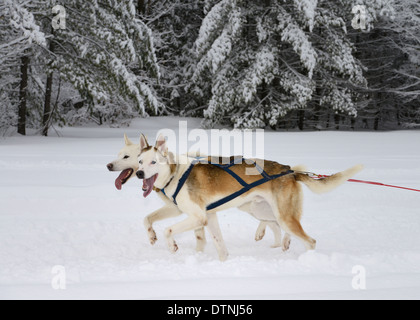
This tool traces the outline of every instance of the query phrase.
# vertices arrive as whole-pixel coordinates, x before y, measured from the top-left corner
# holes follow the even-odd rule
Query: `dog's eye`
[[[155,161],[152,161],[151,164],[154,165],[158,162]]]
[[[140,159],[139,164],[143,164],[143,161],[141,160]]]
[[[125,155],[123,159],[128,159],[129,157],[127,154],[126,157]]]

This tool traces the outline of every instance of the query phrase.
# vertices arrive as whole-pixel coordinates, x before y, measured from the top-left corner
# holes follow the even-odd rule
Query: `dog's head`
[[[115,179],[115,185],[118,190],[121,190],[122,186],[131,178],[135,176],[135,174],[138,169],[138,158],[140,150],[140,146],[131,142],[126,135],[124,135],[125,145],[118,154],[118,158],[107,165],[108,171],[121,171],[120,175]]]
[[[166,141],[163,135],[159,136],[154,147],[150,146],[145,136],[141,134],[140,143],[140,154],[138,158],[138,170],[136,174],[139,179],[143,179],[143,196],[146,197],[150,194],[156,184],[162,188],[161,184],[168,179],[171,171],[169,158],[169,154]]]

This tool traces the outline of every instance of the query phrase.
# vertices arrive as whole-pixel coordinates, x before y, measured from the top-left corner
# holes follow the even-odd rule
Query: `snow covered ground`
[[[136,141],[141,131],[153,139],[160,128],[178,128],[178,119],[164,118],[135,120],[129,128],[66,128],[59,130],[61,137],[13,137],[0,140],[0,299],[24,298],[71,299],[111,298],[148,299],[325,299],[420,298],[420,193],[355,183],[348,183],[329,194],[318,196],[305,189],[304,215],[302,224],[308,234],[317,240],[317,251],[306,253],[302,242],[294,238],[289,252],[271,248],[273,237],[269,229],[263,241],[255,242],[254,237],[258,222],[246,214],[234,209],[219,213],[219,220],[230,255],[228,261],[220,263],[210,238],[204,253],[196,253],[193,231],[176,237],[180,250],[175,254],[170,254],[163,239],[163,229],[183,217],[157,223],[155,227],[159,239],[155,246],[150,245],[141,220],[162,204],[155,194],[143,200],[140,180],[132,179],[119,191],[113,186],[117,173],[109,173],[105,165],[115,158],[118,151],[123,145],[123,132]],[[313,132],[265,133],[265,157],[286,164],[306,164],[312,172],[329,174],[362,162],[366,168],[356,178],[416,188],[420,188],[420,131],[400,131],[379,133],[363,132]],[[65,276],[66,290],[55,290],[51,283]],[[364,271],[366,290],[355,290],[351,284],[363,284]],[[189,128],[198,127],[199,121],[189,119]],[[64,272],[53,273],[55,266],[64,266]]]

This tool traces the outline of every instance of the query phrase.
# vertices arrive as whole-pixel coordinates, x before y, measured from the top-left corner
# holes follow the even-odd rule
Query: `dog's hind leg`
[[[264,238],[266,231],[266,229],[268,222],[261,221],[257,229],[255,236],[255,241],[260,241]]]
[[[210,213],[208,214],[207,215],[208,219],[208,223],[207,227],[212,237],[217,251],[219,256],[220,261],[225,261],[228,257],[228,251],[225,244],[220,228],[218,221],[217,214],[218,213]]]
[[[282,243],[282,231],[280,227],[275,218],[270,205],[264,198],[260,198],[256,197],[253,201],[247,203],[237,208],[243,211],[247,212],[258,219],[261,217],[266,217],[274,220],[261,220],[256,232],[255,236],[255,240],[259,241],[263,239],[265,235],[267,225],[271,229],[274,235],[275,240],[273,248],[282,247],[285,252],[288,248],[290,243],[290,237],[287,233]]]
[[[291,239],[290,233],[289,235],[287,232],[283,238],[281,246],[283,251],[288,251],[290,247]]]
[[[175,205],[171,204],[169,204],[155,211],[147,216],[144,220],[144,225],[148,233],[149,239],[151,244],[154,245],[157,240],[157,237],[155,232],[153,228],[153,223],[162,220],[173,217],[176,217],[182,214],[182,213]]]
[[[291,234],[297,237],[303,241],[307,250],[315,250],[316,244],[316,240],[315,240],[306,234],[302,227],[300,223],[296,218],[292,217],[285,217],[287,218],[282,218],[280,224],[281,222],[282,227],[286,230]]]
[[[295,236],[301,240],[302,240],[308,250],[314,250],[316,245],[316,240],[307,235],[300,224],[300,220],[302,213],[302,191],[300,185],[293,183],[289,185],[288,192],[285,191],[274,195],[275,202],[271,204],[274,213],[280,226],[288,233]],[[288,245],[286,241],[284,245]]]
[[[268,222],[264,221],[260,221],[260,223],[256,231],[255,236],[255,241],[260,241],[264,238],[266,231],[266,229]],[[246,212],[254,217],[255,217],[254,212],[255,210],[253,201],[250,201],[238,207],[239,210]]]
[[[255,238],[256,242],[262,240],[265,234],[266,229],[267,225],[272,231],[274,235],[275,240],[273,246],[272,244],[272,248],[275,248],[282,247],[283,251],[287,251],[289,248],[291,240],[290,235],[286,233],[282,241],[282,231],[280,226],[276,221],[270,222],[265,221],[261,221],[256,232]]]
[[[273,245],[272,248],[277,248],[282,246],[282,239],[281,234],[282,232],[280,227],[278,223],[276,222],[268,222],[267,224],[268,226],[272,231],[274,235],[275,240]]]
[[[291,241],[291,238],[290,234],[286,232],[283,238],[283,240],[281,236],[282,232],[280,225],[276,222],[269,222],[268,225],[272,231],[274,235],[275,239],[275,242],[272,248],[276,248],[281,247],[283,251],[287,251],[289,249]]]

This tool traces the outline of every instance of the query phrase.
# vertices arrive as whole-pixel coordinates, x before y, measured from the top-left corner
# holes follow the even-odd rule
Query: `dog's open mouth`
[[[145,198],[153,191],[153,187],[156,180],[157,180],[158,174],[155,174],[155,175],[147,179],[143,179],[143,185],[142,190],[144,191],[143,195]]]
[[[115,185],[118,190],[120,190],[122,189],[122,185],[126,183],[131,176],[134,171],[134,170],[130,168],[131,169],[126,169],[122,171],[115,181]]]

